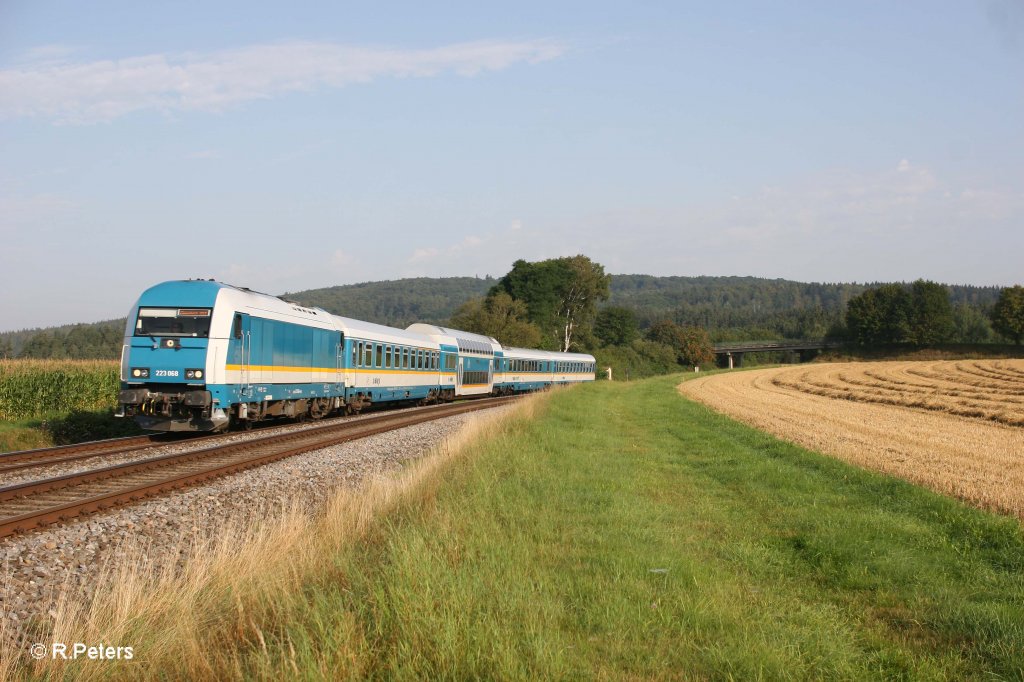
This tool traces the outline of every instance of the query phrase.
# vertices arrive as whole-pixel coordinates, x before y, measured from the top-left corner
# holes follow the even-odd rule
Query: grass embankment
[[[1024,536],[1017,521],[982,512],[904,482],[864,471],[777,440],[677,396],[678,376],[628,384],[603,382],[543,398],[537,418],[509,420],[459,456],[432,460],[432,468],[408,479],[384,505],[353,496],[331,516],[334,525],[293,529],[240,564],[237,554],[197,573],[208,581],[182,598],[165,589],[151,592],[151,605],[169,598],[180,605],[133,613],[131,604],[120,599],[121,619],[132,626],[113,633],[119,644],[136,644],[136,661],[106,670],[117,675],[213,676],[540,679],[581,678],[1019,678],[1024,675]]]

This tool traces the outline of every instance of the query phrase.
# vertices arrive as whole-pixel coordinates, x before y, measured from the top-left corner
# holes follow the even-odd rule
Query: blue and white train
[[[121,359],[121,386],[118,416],[134,417],[144,429],[156,431],[217,431],[232,427],[249,428],[253,423],[271,418],[316,419],[337,411],[353,413],[373,404],[448,402],[462,396],[505,395],[541,389],[551,385],[595,380],[595,362],[591,355],[503,347],[493,338],[418,322],[403,330],[343,317],[267,295],[209,280],[163,282],[145,291],[129,313]]]

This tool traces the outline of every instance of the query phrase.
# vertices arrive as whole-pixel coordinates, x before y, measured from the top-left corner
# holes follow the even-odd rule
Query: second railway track
[[[432,420],[497,406],[515,398],[496,398],[426,408],[409,413],[388,413],[359,420],[332,424],[223,444],[182,453],[162,455],[75,473],[0,487],[0,537],[68,520],[79,515],[131,502],[302,453]],[[96,451],[95,455],[112,453],[109,448]],[[77,453],[74,458],[89,457],[84,453]],[[140,441],[134,448],[146,445]]]

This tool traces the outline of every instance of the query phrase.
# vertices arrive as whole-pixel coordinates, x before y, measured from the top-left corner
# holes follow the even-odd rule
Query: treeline
[[[864,347],[878,347],[898,345],[931,346],[949,343],[985,343],[1001,339],[1020,345],[1024,336],[1024,286],[1003,287],[993,305],[980,308],[963,302],[954,304],[948,287],[926,280],[918,280],[909,285],[889,284],[870,289],[850,300],[845,313],[845,338],[852,343]]]
[[[91,360],[96,359],[119,359],[124,336],[125,320],[121,319],[88,324],[81,324],[41,330],[25,330],[0,334],[0,359],[18,358]]]
[[[607,295],[597,301],[594,315],[608,307],[627,309],[635,316],[640,341],[657,322],[667,320],[681,327],[705,329],[713,342],[790,338],[848,338],[847,307],[852,299],[886,284],[836,283],[803,283],[786,280],[749,277],[657,277],[646,275],[607,275]],[[420,278],[348,285],[283,294],[284,298],[311,306],[319,306],[335,314],[402,328],[414,322],[446,323],[468,301],[481,306],[486,299],[488,316],[508,316],[507,303],[489,294],[498,286],[511,298],[521,297],[520,289],[562,277],[551,263],[510,270],[511,278]],[[0,333],[0,357],[67,358],[75,359],[118,358],[124,320],[113,321],[48,329]],[[953,329],[949,343],[991,343],[1010,338],[993,327],[992,316],[1001,288],[948,285],[946,289],[952,309]],[[597,350],[607,345],[592,337],[584,324],[579,346]],[[534,302],[530,315],[550,316],[549,301]],[[557,345],[551,331],[547,338],[530,345]]]
[[[283,294],[282,298],[296,301],[304,305],[320,307],[336,315],[402,328],[417,322],[440,323],[449,319],[455,309],[469,299],[483,295],[494,285],[494,278],[453,277],[449,278],[415,278],[393,281],[371,282]]]

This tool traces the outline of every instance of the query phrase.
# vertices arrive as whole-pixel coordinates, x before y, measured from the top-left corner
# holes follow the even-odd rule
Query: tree
[[[993,309],[991,317],[993,328],[1000,334],[1010,339],[1017,345],[1021,345],[1024,338],[1024,287],[1017,285],[1012,287],[1003,288]]]
[[[714,350],[707,331],[698,327],[686,326],[679,329],[679,344],[678,351],[680,364],[688,366],[697,366],[713,362],[715,358]]]
[[[0,359],[9,359],[14,357],[13,345],[9,339],[5,338],[0,338]]]
[[[534,348],[540,344],[541,336],[539,328],[526,320],[527,310],[525,303],[515,300],[505,292],[497,292],[491,297],[471,299],[461,306],[453,315],[449,323],[450,327],[494,337],[504,345]]]
[[[908,321],[909,332],[907,341],[919,345],[932,345],[948,341],[955,330],[952,306],[947,288],[934,282],[919,279],[911,285]]]
[[[954,335],[955,342],[970,344],[988,343],[992,341],[994,334],[990,318],[975,306],[961,303],[953,306],[953,318],[955,330]]]
[[[489,295],[502,291],[526,304],[530,321],[540,328],[544,337],[545,346],[549,339],[557,349],[566,352],[574,345],[578,329],[592,325],[597,303],[608,298],[610,277],[604,273],[604,267],[581,255],[530,263],[521,259],[515,262],[511,271],[499,280]]]
[[[597,313],[594,324],[594,335],[605,345],[627,345],[639,335],[636,314],[629,308],[614,306],[603,308]]]
[[[850,300],[847,306],[846,320],[850,335],[855,343],[866,346],[884,345],[900,343],[906,340],[910,333],[909,311],[910,307],[910,295],[902,285],[890,284],[866,291]]]
[[[706,330],[692,326],[680,326],[668,320],[662,320],[652,325],[647,334],[648,340],[668,346],[674,351],[678,363],[685,366],[696,366],[714,361],[714,352],[710,337]]]

